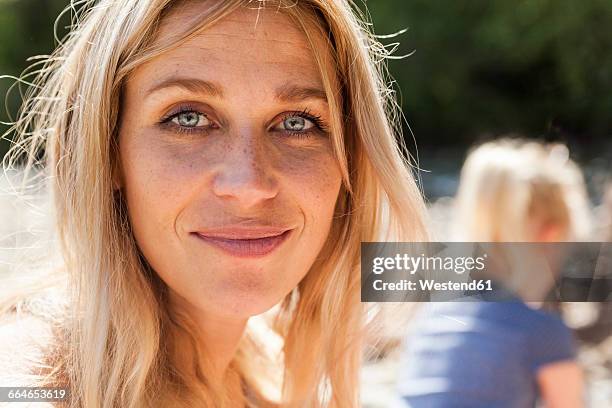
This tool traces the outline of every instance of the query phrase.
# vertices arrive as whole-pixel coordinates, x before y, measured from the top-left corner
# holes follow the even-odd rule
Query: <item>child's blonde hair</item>
[[[482,144],[470,152],[463,166],[456,204],[455,236],[465,241],[495,242],[554,241],[584,240],[590,231],[588,203],[585,184],[581,170],[569,157],[568,147],[561,144],[545,144],[534,141],[504,138]],[[541,234],[547,230],[555,233],[545,237]]]

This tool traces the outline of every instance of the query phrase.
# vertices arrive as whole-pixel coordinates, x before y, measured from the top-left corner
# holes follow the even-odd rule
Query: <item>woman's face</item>
[[[189,41],[137,68],[127,81],[123,99],[120,127],[120,184],[125,194],[130,220],[137,243],[148,262],[170,289],[172,297],[201,312],[230,317],[247,317],[267,310],[292,290],[309,270],[328,236],[341,183],[340,170],[332,152],[331,139],[327,132],[330,115],[320,74],[306,37],[284,13],[240,8]],[[177,35],[200,6],[192,6],[175,11],[162,25],[158,41]]]

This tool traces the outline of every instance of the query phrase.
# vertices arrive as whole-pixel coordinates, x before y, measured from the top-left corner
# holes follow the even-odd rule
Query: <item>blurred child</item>
[[[457,211],[453,235],[462,241],[487,242],[540,242],[573,241],[586,239],[590,231],[590,216],[585,184],[581,170],[569,157],[567,146],[560,144],[544,145],[537,142],[513,139],[502,139],[484,144],[470,152],[462,169],[459,188],[456,200]]]
[[[583,388],[582,373],[575,360],[575,347],[571,332],[557,315],[530,307],[517,294],[510,302],[452,302],[428,304],[414,323],[406,346],[398,384],[401,397],[397,403],[398,407],[434,408],[441,407],[534,407],[539,399],[548,407],[581,407]],[[487,242],[554,242],[582,239],[588,232],[588,208],[583,177],[577,165],[570,160],[567,148],[561,145],[546,146],[535,142],[504,139],[483,144],[470,153],[463,167],[457,199],[457,217],[455,239],[462,241]]]

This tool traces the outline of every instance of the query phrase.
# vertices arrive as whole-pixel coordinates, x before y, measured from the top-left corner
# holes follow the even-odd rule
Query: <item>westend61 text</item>
[[[437,291],[492,291],[492,285],[491,280],[476,280],[468,282],[455,282],[451,281],[443,282],[437,282],[431,279],[427,280],[423,279],[417,281],[402,280],[395,282],[385,282],[382,280],[375,280],[373,283],[374,290],[381,291],[413,291],[417,290],[430,291],[434,290]]]

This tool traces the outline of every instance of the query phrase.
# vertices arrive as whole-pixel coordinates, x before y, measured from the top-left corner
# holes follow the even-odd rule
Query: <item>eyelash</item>
[[[306,109],[300,111],[294,111],[284,114],[280,122],[282,122],[291,117],[298,116],[310,121],[314,124],[313,128],[302,132],[285,130],[279,131],[297,138],[306,138],[311,137],[313,132],[320,132],[327,136],[328,132],[328,128],[321,116],[313,114],[310,110]],[[214,124],[204,129],[200,129],[196,127],[188,127],[177,125],[171,122],[175,118],[180,114],[192,112],[201,115],[203,115],[210,120],[207,115],[199,111],[194,107],[189,105],[185,105],[177,108],[165,116],[160,120],[159,124],[172,130],[183,134],[206,133],[215,128]]]

